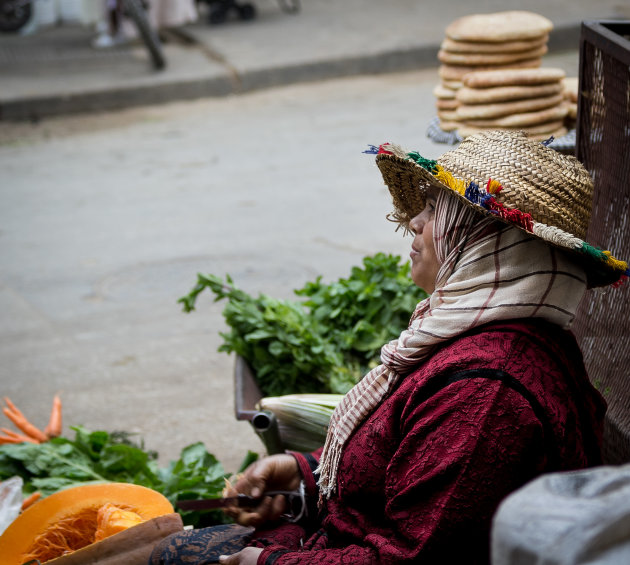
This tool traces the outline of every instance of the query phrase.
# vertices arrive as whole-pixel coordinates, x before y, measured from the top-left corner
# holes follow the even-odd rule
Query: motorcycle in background
[[[16,32],[25,26],[32,16],[32,0],[0,0],[0,32]]]
[[[151,26],[147,17],[146,8],[143,0],[117,0],[118,8],[122,15],[126,16],[133,21],[143,42],[149,51],[154,68],[159,69],[164,68],[166,63],[158,33]],[[38,0],[0,0],[0,32],[17,32],[27,24],[33,15],[33,4]]]

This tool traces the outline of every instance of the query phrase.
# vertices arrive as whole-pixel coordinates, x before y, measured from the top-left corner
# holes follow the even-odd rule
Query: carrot
[[[26,435],[37,441],[39,443],[43,442],[47,440],[46,436],[37,428],[26,419],[25,418],[21,418],[7,408],[3,408],[4,413],[16,426],[19,429]]]
[[[18,433],[6,428],[0,428],[0,430],[6,435],[0,436],[0,440],[6,440],[1,443],[23,443],[23,442],[40,443],[32,437],[22,434]]]
[[[62,404],[59,395],[55,395],[49,421],[43,433],[49,438],[60,436],[62,431]]]
[[[41,499],[41,494],[38,490],[24,499],[21,506],[21,510],[23,511],[34,504],[40,497]]]
[[[8,408],[17,416],[24,418],[23,414],[8,397],[4,397],[5,403],[6,403]]]
[[[47,441],[46,435],[29,421],[15,405],[5,396],[5,401],[8,406],[3,408],[3,412],[15,425],[19,429],[25,434],[41,443]]]
[[[0,445],[9,444],[17,444],[27,442],[27,441],[37,443],[31,438],[26,439],[27,436],[24,436],[22,439],[17,437],[5,435],[0,435]]]
[[[19,440],[8,436],[0,436],[0,445],[9,444],[14,444],[21,443],[23,442]]]

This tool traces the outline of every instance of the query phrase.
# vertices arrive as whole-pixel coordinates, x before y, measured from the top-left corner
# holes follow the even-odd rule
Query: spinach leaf
[[[194,311],[197,297],[206,287],[214,293],[215,301],[227,300],[223,312],[229,331],[219,333],[224,340],[218,350],[239,355],[250,364],[264,397],[304,392],[345,393],[368,371],[380,362],[380,349],[386,343],[397,337],[407,326],[416,304],[428,295],[415,286],[410,277],[409,262],[400,264],[400,257],[380,253],[363,258],[363,267],[353,267],[349,277],[325,284],[320,277],[293,292],[302,300],[278,300],[263,294],[254,297],[237,288],[229,275],[223,280],[215,275],[198,274],[197,283],[190,293],[179,300],[186,312]]]
[[[193,309],[198,294],[205,288],[209,288],[215,295],[215,300],[227,299],[223,314],[231,331],[220,333],[224,341],[218,350],[230,353],[234,352],[246,359],[253,366],[260,388],[268,396],[285,394],[288,389],[294,392],[312,392],[314,386],[317,390],[328,391],[330,375],[343,373],[335,368],[342,365],[342,357],[325,335],[325,328],[318,323],[299,302],[275,299],[262,294],[255,298],[237,288],[228,274],[225,284],[218,276],[199,274],[197,284],[190,294],[179,300],[187,311]]]
[[[123,432],[90,431],[81,426],[72,428],[75,432],[75,440],[61,437],[39,444],[24,443],[0,445],[0,481],[15,476],[23,477],[25,492],[40,491],[45,497],[61,489],[93,482],[126,482],[148,487],[160,492],[169,499],[176,509],[178,500],[194,498],[216,498],[221,496],[228,475],[219,461],[199,442],[185,447],[176,461],[172,461],[165,467],[159,467],[156,461],[157,453],[153,451],[146,451],[142,443],[138,445],[131,440],[131,435]],[[205,512],[191,512],[179,511],[186,525],[207,525],[228,521],[221,511]],[[259,457],[254,453],[248,451],[241,467],[249,465]]]

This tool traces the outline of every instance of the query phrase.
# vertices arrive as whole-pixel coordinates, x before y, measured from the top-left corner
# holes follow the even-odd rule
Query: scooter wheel
[[[242,4],[237,8],[238,10],[239,18],[243,20],[253,20],[256,16],[256,11],[255,7],[251,4]]]
[[[30,20],[32,13],[32,4],[29,2],[23,2],[12,0],[7,0],[3,1],[0,1],[0,32],[17,32]]]

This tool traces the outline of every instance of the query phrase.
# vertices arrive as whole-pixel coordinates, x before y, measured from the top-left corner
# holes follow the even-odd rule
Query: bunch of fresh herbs
[[[197,284],[190,294],[180,299],[186,311],[193,310],[197,295],[208,287],[215,295],[215,301],[227,299],[223,314],[230,331],[220,333],[224,341],[218,351],[234,352],[246,359],[253,369],[260,388],[266,396],[276,396],[294,392],[331,391],[331,380],[351,383],[351,377],[343,374],[341,354],[326,337],[324,327],[311,317],[300,302],[276,299],[263,294],[254,297],[235,287],[232,278],[228,275],[225,282],[218,276],[199,274]]]
[[[71,428],[75,431],[75,440],[59,436],[41,444],[25,443],[0,445],[0,481],[15,476],[23,477],[25,493],[38,491],[47,496],[61,489],[91,482],[127,482],[147,487],[162,493],[176,508],[177,500],[203,498],[217,498],[221,496],[228,475],[221,464],[200,442],[187,446],[181,451],[179,459],[164,467],[158,465],[156,452],[145,450],[142,443],[133,443],[130,434],[122,432],[90,431],[80,426]],[[180,511],[184,524],[198,525],[225,522],[225,515],[221,512]],[[258,457],[249,451],[239,471],[243,469]]]
[[[323,284],[320,277],[294,292],[299,296],[309,297],[302,305],[308,308],[312,317],[326,327],[330,336],[344,356],[345,363],[357,363],[360,372],[379,364],[380,349],[387,342],[397,337],[408,325],[410,317],[419,301],[427,297],[426,293],[415,285],[411,279],[409,262],[400,263],[400,257],[381,253],[363,260],[363,268],[353,266],[350,276],[328,284]]]
[[[381,253],[363,258],[363,266],[352,268],[350,276],[328,284],[323,283],[320,277],[293,292],[303,300],[278,300],[263,294],[254,297],[236,287],[228,274],[224,282],[219,276],[199,274],[197,284],[190,293],[179,300],[186,312],[194,310],[197,297],[207,287],[215,294],[215,301],[227,299],[223,314],[230,331],[220,334],[224,340],[219,350],[240,355],[251,365],[264,397],[306,392],[345,393],[371,368],[379,362],[380,348],[406,328],[415,305],[428,295],[411,282],[409,262],[400,264],[400,257]]]

